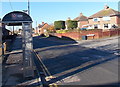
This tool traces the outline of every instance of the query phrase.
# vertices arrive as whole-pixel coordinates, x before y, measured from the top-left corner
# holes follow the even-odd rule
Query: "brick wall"
[[[86,31],[74,32],[60,33],[56,33],[55,36],[62,38],[62,36],[71,38],[72,39],[77,40],[81,40],[83,35],[84,36],[85,36],[89,34],[94,34],[94,36],[89,36],[87,37],[88,41],[90,39],[97,39],[105,37],[109,37],[113,36],[120,35],[120,29],[113,29],[106,31],[103,32],[102,29],[97,29],[99,30],[92,30]]]
[[[116,19],[117,23],[117,24],[120,28],[120,17],[119,15]]]
[[[79,21],[78,23],[78,27],[81,28],[82,28],[83,25],[87,25],[88,23],[88,21]]]
[[[113,36],[120,35],[120,29],[110,29],[112,30],[101,32],[103,33],[103,37],[108,37],[109,35],[109,37]]]

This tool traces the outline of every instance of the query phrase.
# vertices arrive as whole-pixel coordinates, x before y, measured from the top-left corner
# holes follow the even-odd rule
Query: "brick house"
[[[37,29],[35,29],[35,33],[39,34],[39,35],[43,34],[45,30],[46,30],[51,26],[49,24],[42,22],[42,24],[39,24]]]
[[[87,17],[82,14],[84,13],[80,13],[80,15],[73,20],[79,21],[78,22],[78,28],[83,28],[85,26],[83,25],[88,25],[88,18]]]
[[[91,28],[94,29],[100,29],[107,30],[108,29],[120,27],[120,12],[117,11],[111,8],[108,7],[110,6],[105,5],[103,10],[100,11],[94,14],[88,18],[89,25],[91,25]]]

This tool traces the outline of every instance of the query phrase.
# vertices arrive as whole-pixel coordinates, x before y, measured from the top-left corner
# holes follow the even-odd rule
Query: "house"
[[[71,18],[69,16],[65,22],[65,26],[66,30],[68,30],[68,26],[67,21],[71,20]]]
[[[111,8],[108,7],[110,6],[105,5],[103,10],[100,11],[94,14],[89,17],[88,18],[89,25],[91,25],[91,28],[94,29],[101,29],[105,30],[109,29],[116,28],[120,27],[120,12],[117,11]]]
[[[22,35],[23,30],[22,29],[18,29],[18,35]]]
[[[42,24],[39,24],[36,30],[35,29],[35,33],[39,34],[40,35],[44,33],[50,26],[49,24],[42,22]]]
[[[83,28],[84,26],[82,25],[88,25],[88,18],[87,17],[82,14],[84,13],[80,13],[80,15],[73,20],[78,21],[78,28]]]

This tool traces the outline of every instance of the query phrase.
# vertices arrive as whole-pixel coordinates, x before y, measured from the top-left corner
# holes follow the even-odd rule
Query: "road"
[[[40,57],[41,55],[41,59],[43,63],[46,67],[48,72],[51,73],[47,76],[51,75],[55,78],[49,83],[55,83],[59,85],[61,84],[68,85],[66,84],[73,85],[71,84],[76,85],[91,85],[106,84],[110,84],[117,83],[118,79],[118,60],[117,60],[119,55],[118,52],[119,51],[118,46],[118,37],[105,38],[103,39],[95,40],[79,41],[69,40],[65,38],[66,40],[59,39],[55,37],[44,38],[42,37],[34,37],[33,41],[34,45],[34,48],[37,52]]]
[[[116,84],[118,80],[118,59],[119,55],[118,50],[119,52],[118,43],[118,37],[114,37],[101,39],[97,40],[90,40],[76,41],[69,38],[65,38],[61,39],[60,38],[52,37],[47,38],[38,36],[33,38],[33,42],[34,48],[37,53],[41,58],[42,63],[45,65],[47,73],[48,74],[45,75],[55,77],[49,81],[50,84],[54,83],[58,85],[90,85],[109,84]],[[25,81],[25,84],[22,75],[23,72],[22,67],[22,41],[21,37],[17,37],[11,46],[12,46],[11,52],[6,53],[6,56],[4,60],[5,60],[3,64],[3,68],[2,68],[4,73],[2,74],[4,79],[2,81],[3,85],[6,86],[14,86],[20,84],[37,85],[39,84],[35,81],[38,81],[38,77],[35,77],[35,79],[29,81]]]

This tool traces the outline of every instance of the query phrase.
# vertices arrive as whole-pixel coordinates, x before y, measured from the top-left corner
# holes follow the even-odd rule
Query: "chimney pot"
[[[80,16],[83,16],[83,13],[81,11]]]
[[[71,20],[71,18],[69,16],[67,20]]]
[[[41,23],[44,24],[44,22]]]
[[[105,4],[104,9],[108,9],[110,7],[106,5]]]

